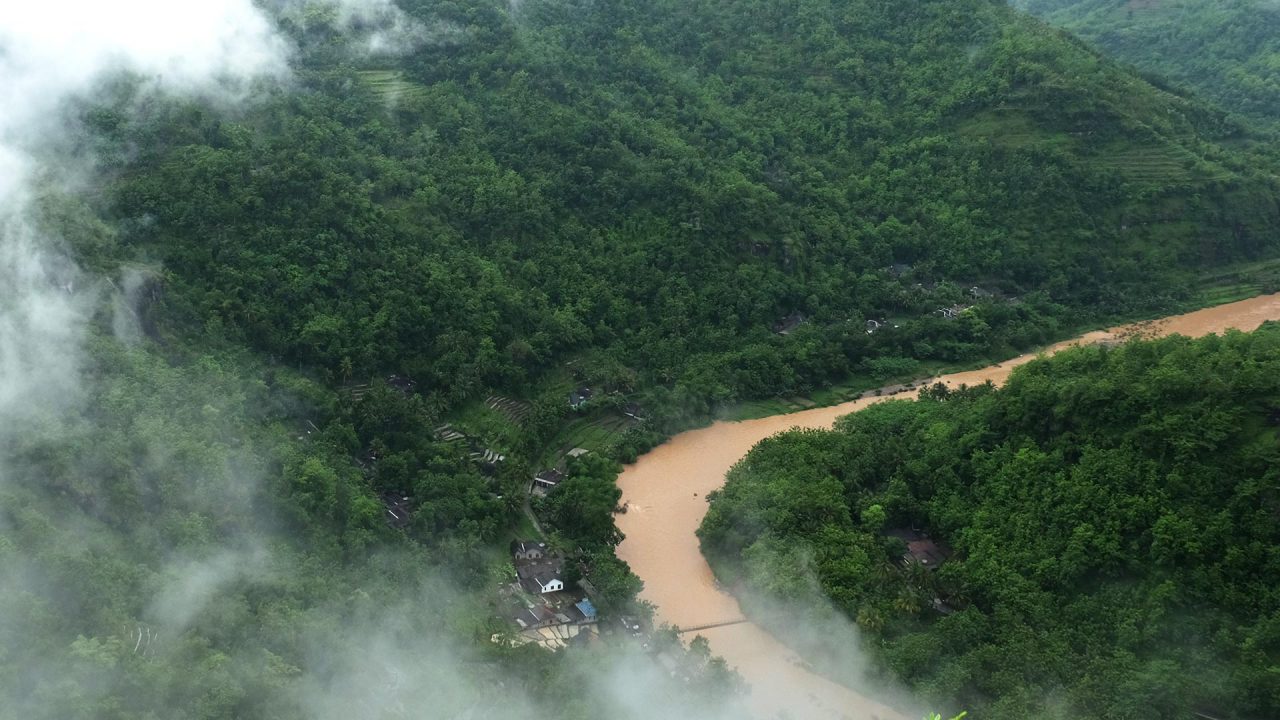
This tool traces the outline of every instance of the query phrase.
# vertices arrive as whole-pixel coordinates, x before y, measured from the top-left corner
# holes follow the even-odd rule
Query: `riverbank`
[[[740,421],[798,412],[809,409],[843,404],[858,399],[866,392],[892,385],[918,384],[927,378],[982,368],[1004,362],[1003,358],[989,357],[960,363],[949,363],[938,360],[920,362],[924,372],[889,378],[880,383],[867,376],[854,376],[811,391],[805,394],[738,401],[717,409],[714,420]],[[1280,281],[1280,259],[1241,264],[1219,269],[1203,278],[1192,298],[1175,309],[1178,316],[1253,299],[1263,295],[1268,288],[1274,289]],[[1168,317],[1162,314],[1145,313],[1112,319],[1113,325],[1103,322],[1082,323],[1062,330],[1057,337],[1076,340],[1096,331],[1105,331],[1109,328],[1139,326]],[[1032,356],[1045,351],[1057,343],[1051,341],[1042,349],[1031,351]]]
[[[617,480],[628,512],[616,516],[617,525],[626,537],[616,552],[646,584],[640,597],[657,605],[656,620],[686,627],[713,623],[743,614],[736,598],[719,588],[699,548],[695,532],[706,511],[705,495],[723,484],[725,473],[761,439],[794,427],[829,428],[838,417],[893,397],[882,394],[831,406],[738,422],[722,421],[675,436],[628,466]],[[753,704],[764,718],[784,711],[793,718],[893,718],[905,716],[883,704],[886,697],[867,687],[860,692],[844,687],[803,668],[789,648],[750,621],[704,632],[713,651],[737,669],[753,687]],[[1122,339],[1131,335],[1157,336],[1178,333],[1195,337],[1228,329],[1253,330],[1266,320],[1280,320],[1280,293],[1091,333],[1053,345],[1042,352],[1047,355],[1072,345]],[[978,369],[948,374],[929,380],[952,386],[1004,381],[1012,370],[1042,354],[1036,352]]]

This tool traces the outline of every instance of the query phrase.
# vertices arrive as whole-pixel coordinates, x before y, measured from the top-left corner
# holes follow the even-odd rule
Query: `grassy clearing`
[[[356,72],[366,86],[382,99],[385,104],[392,105],[404,100],[425,95],[427,88],[421,84],[405,79],[403,73],[397,70],[365,70]]]
[[[582,448],[595,452],[599,451],[618,439],[631,424],[629,419],[611,412],[602,411],[575,418],[566,423],[548,444],[540,460],[541,467],[549,467],[555,465],[573,448]]]
[[[1073,141],[1068,135],[1050,132],[1041,127],[1019,110],[1008,108],[998,108],[979,113],[968,119],[957,128],[958,135],[966,138],[987,140],[996,145],[1011,149],[1042,148],[1065,148],[1072,145]]]
[[[462,407],[449,421],[454,427],[468,435],[479,438],[485,442],[497,446],[492,449],[506,452],[516,445],[519,439],[520,429],[508,416],[487,406],[483,400],[475,400]]]

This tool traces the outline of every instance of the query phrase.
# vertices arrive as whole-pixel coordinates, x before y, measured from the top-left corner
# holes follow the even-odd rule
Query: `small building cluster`
[[[564,578],[564,560],[544,543],[531,541],[516,541],[511,544],[512,559],[516,570],[516,581],[503,588],[500,600],[503,616],[515,626],[515,644],[537,643],[549,649],[559,649],[584,640],[597,632],[597,611],[590,599],[567,588]],[[501,640],[502,635],[494,635],[494,642]]]
[[[557,559],[544,559],[546,560],[526,561],[516,566],[517,577],[520,584],[525,591],[531,594],[541,595],[564,590],[563,572],[562,563]]]

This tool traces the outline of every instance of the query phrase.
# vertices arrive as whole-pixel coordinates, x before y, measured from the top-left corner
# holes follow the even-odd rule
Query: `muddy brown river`
[[[836,418],[889,398],[882,396],[859,399],[839,405],[739,422],[720,422],[675,436],[625,469],[618,480],[628,512],[616,516],[617,525],[626,536],[617,553],[646,584],[640,596],[656,605],[658,621],[689,628],[743,617],[737,600],[718,586],[700,550],[695,532],[707,510],[705,495],[723,484],[726,472],[760,440],[793,427],[830,428]],[[887,720],[909,717],[885,704],[890,694],[870,689],[854,690],[817,675],[799,663],[795,653],[757,625],[745,622],[702,631],[713,651],[737,670],[752,687],[752,706],[759,718],[773,718],[781,714],[800,720],[848,717],[852,720]],[[1132,335],[1157,336],[1177,333],[1194,337],[1230,329],[1253,330],[1266,320],[1280,320],[1280,293],[1138,324],[1089,333],[1046,349],[1044,355],[1072,345],[1093,343]],[[1030,353],[983,369],[933,378],[952,386],[1004,381],[1012,369],[1037,357]]]

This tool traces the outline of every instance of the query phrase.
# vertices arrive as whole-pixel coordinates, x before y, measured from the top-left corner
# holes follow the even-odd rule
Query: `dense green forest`
[[[1065,34],[993,0],[910,2],[800,0],[745,2],[398,1],[383,8],[402,15],[394,51],[368,52],[364,30],[331,2],[255,3],[291,49],[285,78],[259,78],[232,93],[156,92],[156,78],[127,68],[107,75],[18,133],[0,115],[0,160],[9,164],[12,139],[46,138],[17,214],[9,174],[0,179],[0,585],[0,718],[406,717],[429,705],[441,716],[736,717],[737,679],[700,644],[678,653],[671,632],[653,631],[648,648],[618,642],[558,655],[501,642],[492,589],[511,573],[507,542],[540,532],[595,586],[604,619],[634,613],[639,582],[615,556],[618,463],[739,400],[807,393],[852,377],[871,382],[1010,354],[1108,317],[1147,315],[1277,287],[1280,155],[1255,131],[1197,99],[1159,88]],[[568,479],[525,511],[525,492],[533,472],[560,463]],[[384,493],[410,499],[406,523],[389,526]],[[22,49],[0,32],[0,80]],[[582,384],[597,390],[585,408],[570,408],[565,393]],[[53,239],[31,261],[33,237]],[[654,669],[661,650],[677,669]],[[494,448],[502,462],[475,461]]]
[[[761,443],[733,469],[700,528],[703,548],[722,580],[821,609],[827,603],[854,620],[887,669],[930,698],[973,709],[982,718],[1124,718],[1189,716],[1192,710],[1223,718],[1266,718],[1280,713],[1280,590],[1280,337],[1280,325],[1270,324],[1251,334],[1168,339],[1070,350],[1016,369],[1005,386],[922,390],[918,401],[889,401],[841,419],[833,431],[791,431]],[[912,546],[914,532],[925,534],[929,544]],[[937,551],[932,561],[913,547]]]
[[[431,409],[446,409],[495,387],[524,389],[564,359],[595,349],[602,379],[618,364],[644,384],[673,386],[690,405],[805,390],[868,368],[869,359],[969,361],[1032,346],[1084,319],[1168,309],[1191,297],[1197,271],[1274,255],[1279,219],[1274,151],[1214,108],[1154,87],[1087,48],[997,2],[594,3],[528,2],[518,6],[473,0],[403,4],[425,27],[440,28],[433,41],[388,67],[343,61],[321,22],[288,26],[310,52],[298,60],[301,87],[277,92],[233,121],[198,106],[160,108],[136,122],[112,109],[133,106],[126,86],[115,102],[87,110],[107,156],[116,147],[123,167],[105,194],[114,220],[127,228],[113,251],[162,263],[167,291],[156,310],[157,332],[246,345],[339,382],[391,371],[411,376]],[[973,287],[982,292],[973,321],[949,322],[938,310],[975,301]],[[868,319],[895,321],[897,332],[867,336]],[[784,338],[772,330],[788,316],[808,321]]]
[[[1166,86],[1170,81],[1184,92],[1188,90],[1259,123],[1274,128],[1280,120],[1280,7],[1268,0],[1013,0],[1013,4],[1068,30],[1103,49],[1111,57],[1133,64],[1159,85]]]

